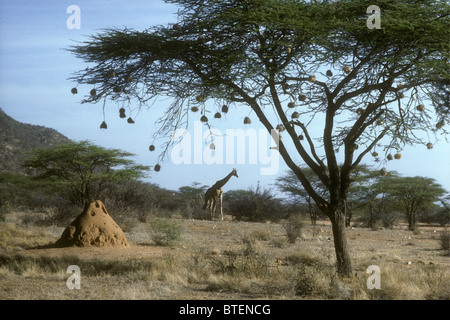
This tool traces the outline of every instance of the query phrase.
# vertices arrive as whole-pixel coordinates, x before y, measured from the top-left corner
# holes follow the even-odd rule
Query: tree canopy
[[[31,151],[28,158],[21,164],[26,168],[32,172],[37,179],[49,180],[60,185],[63,195],[75,203],[83,204],[100,198],[105,190],[109,187],[109,183],[123,180],[140,178],[145,176],[145,172],[150,167],[135,164],[134,161],[126,158],[132,156],[132,153],[127,152],[116,149],[107,149],[94,145],[88,141],[83,141],[79,142],[71,142],[50,148],[37,148]]]
[[[105,102],[110,99],[130,108],[136,102],[140,109],[145,106],[154,107],[156,99],[161,96],[171,97],[173,102],[159,121],[160,127],[157,134],[170,137],[176,129],[187,124],[192,105],[201,110],[203,123],[213,124],[206,116],[208,111],[232,105],[239,109],[250,110],[268,131],[287,138],[277,140],[277,150],[319,208],[332,221],[339,273],[348,275],[351,270],[343,232],[350,175],[366,154],[377,147],[385,152],[399,151],[407,144],[431,145],[446,130],[445,126],[449,121],[449,5],[442,0],[409,1],[379,0],[377,4],[381,11],[381,29],[368,29],[366,22],[369,17],[366,9],[374,3],[368,0],[317,1],[295,0],[209,0],[166,0],[179,6],[178,23],[151,27],[142,31],[127,29],[107,29],[69,50],[88,64],[87,68],[73,75],[72,80],[95,89],[84,101],[90,103]],[[309,167],[328,190],[329,199],[322,198],[298,164],[300,160]],[[165,150],[174,142],[168,141]]]

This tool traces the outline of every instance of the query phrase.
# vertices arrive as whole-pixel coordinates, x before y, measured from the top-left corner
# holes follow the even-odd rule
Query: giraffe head
[[[237,170],[234,168],[231,173],[232,173],[232,175],[238,178]]]

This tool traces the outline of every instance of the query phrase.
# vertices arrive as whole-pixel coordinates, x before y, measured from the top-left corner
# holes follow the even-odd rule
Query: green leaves
[[[89,200],[96,200],[107,186],[107,183],[123,180],[140,178],[145,176],[145,171],[149,170],[149,167],[135,164],[132,160],[126,158],[134,155],[117,149],[107,149],[94,145],[87,141],[80,142],[72,142],[50,148],[41,148],[33,150],[27,159],[21,164],[26,168],[33,169],[37,179],[44,179],[59,184],[63,188],[69,191],[73,201],[82,203]]]

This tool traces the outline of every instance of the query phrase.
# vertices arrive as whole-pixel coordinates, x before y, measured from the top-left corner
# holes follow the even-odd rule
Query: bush
[[[207,256],[208,264],[214,274],[218,274],[230,276],[236,279],[241,278],[247,278],[266,279],[272,275],[271,268],[274,264],[273,257],[260,251],[256,239],[253,235],[245,235],[241,238],[242,244],[242,248],[239,250],[227,250],[220,254],[210,254]]]
[[[290,217],[289,217],[287,221],[286,221],[282,224],[286,232],[288,240],[291,243],[295,243],[296,239],[301,236],[302,236],[302,230],[304,226],[304,224],[299,215],[294,215]]]
[[[230,191],[224,194],[224,203],[228,212],[238,220],[251,221],[255,222],[260,221],[272,220],[274,221],[278,220],[286,215],[286,206],[282,203],[281,199],[276,198],[272,193],[271,189],[263,189],[258,186],[255,189]]]
[[[152,238],[156,245],[160,245],[167,246],[173,244],[181,239],[181,226],[174,222],[164,219],[158,218],[151,222]]]
[[[440,235],[440,239],[441,249],[445,251],[447,256],[448,254],[450,257],[450,234],[449,230],[443,230]]]
[[[450,222],[450,213],[449,209],[445,208],[437,208],[439,209],[432,210],[430,213],[426,214],[425,213],[420,216],[419,219],[422,222],[432,224],[434,223],[439,225],[442,226],[448,225]]]
[[[393,229],[396,224],[397,224],[399,220],[399,216],[397,213],[393,212],[389,213],[387,213],[383,214],[382,219],[383,228],[384,227],[389,229]]]

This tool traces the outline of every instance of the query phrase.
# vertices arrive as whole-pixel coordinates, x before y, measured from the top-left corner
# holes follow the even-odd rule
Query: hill
[[[19,164],[25,159],[27,152],[37,147],[49,147],[70,141],[69,139],[55,130],[41,126],[22,123],[10,117],[0,108],[0,172],[24,173],[24,169]]]

